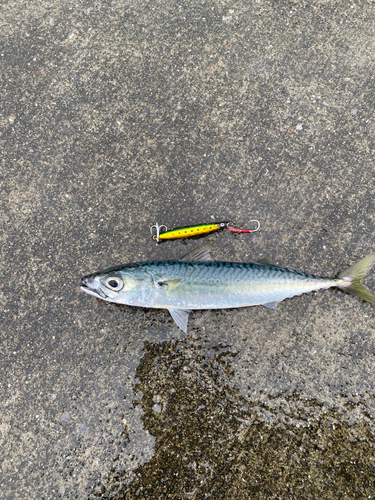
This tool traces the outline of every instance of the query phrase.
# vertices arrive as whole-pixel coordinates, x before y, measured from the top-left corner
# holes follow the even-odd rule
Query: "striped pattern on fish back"
[[[136,264],[132,265],[133,269],[137,267],[156,275],[165,280],[173,280],[180,279],[186,282],[192,282],[224,284],[249,283],[247,282],[260,283],[268,282],[291,283],[298,281],[317,280],[325,279],[321,277],[286,268],[280,268],[275,266],[253,263],[219,262],[192,262],[170,261],[156,261]],[[129,266],[124,266],[123,271],[124,269]]]

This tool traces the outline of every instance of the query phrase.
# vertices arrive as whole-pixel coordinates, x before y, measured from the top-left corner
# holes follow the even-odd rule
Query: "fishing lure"
[[[254,229],[238,229],[232,226],[234,225],[231,221],[225,222],[213,222],[209,224],[204,224],[180,227],[168,230],[166,225],[160,225],[157,223],[150,228],[150,232],[154,241],[158,243],[166,240],[183,239],[187,238],[203,236],[207,234],[225,229],[227,229],[232,232],[239,233],[251,233],[259,230],[260,226],[259,221],[253,220],[249,222],[256,222],[258,226]]]

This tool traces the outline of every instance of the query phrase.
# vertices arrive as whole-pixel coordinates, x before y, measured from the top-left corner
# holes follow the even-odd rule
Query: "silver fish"
[[[275,309],[280,301],[298,295],[332,287],[336,287],[371,303],[375,303],[375,295],[359,282],[375,263],[375,254],[370,255],[341,273],[335,278],[324,278],[289,269],[268,264],[254,263],[213,262],[210,253],[212,245],[211,241],[188,253],[179,261],[155,261],[121,265],[83,277],[81,281],[81,289],[86,293],[110,302],[150,308],[168,309],[176,324],[186,333],[189,314],[193,309],[212,309],[233,308],[260,305]]]

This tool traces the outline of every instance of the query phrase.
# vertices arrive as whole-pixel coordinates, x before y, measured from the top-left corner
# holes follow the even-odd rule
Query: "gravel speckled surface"
[[[148,229],[156,221],[172,227],[227,219],[245,227],[249,220],[258,218],[262,229],[253,235],[218,234],[213,252],[215,260],[252,261],[267,256],[275,264],[330,277],[375,251],[374,174],[375,3],[371,1],[204,1],[175,1],[4,1],[0,18],[0,399],[0,483],[3,499],[101,498],[210,499],[218,500],[295,498],[360,499],[373,497],[375,466],[375,307],[332,289],[284,301],[275,312],[262,307],[217,311],[197,311],[190,317],[187,335],[178,329],[167,312],[106,304],[79,291],[80,276],[114,264],[179,257],[200,243],[171,242],[155,246]],[[365,282],[375,290],[375,273]]]

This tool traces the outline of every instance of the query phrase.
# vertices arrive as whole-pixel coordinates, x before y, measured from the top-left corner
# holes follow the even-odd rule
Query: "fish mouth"
[[[92,295],[98,298],[105,299],[107,298],[106,294],[100,289],[98,288],[94,288],[92,285],[95,283],[87,277],[82,277],[81,280],[80,289],[86,293],[90,295]]]

